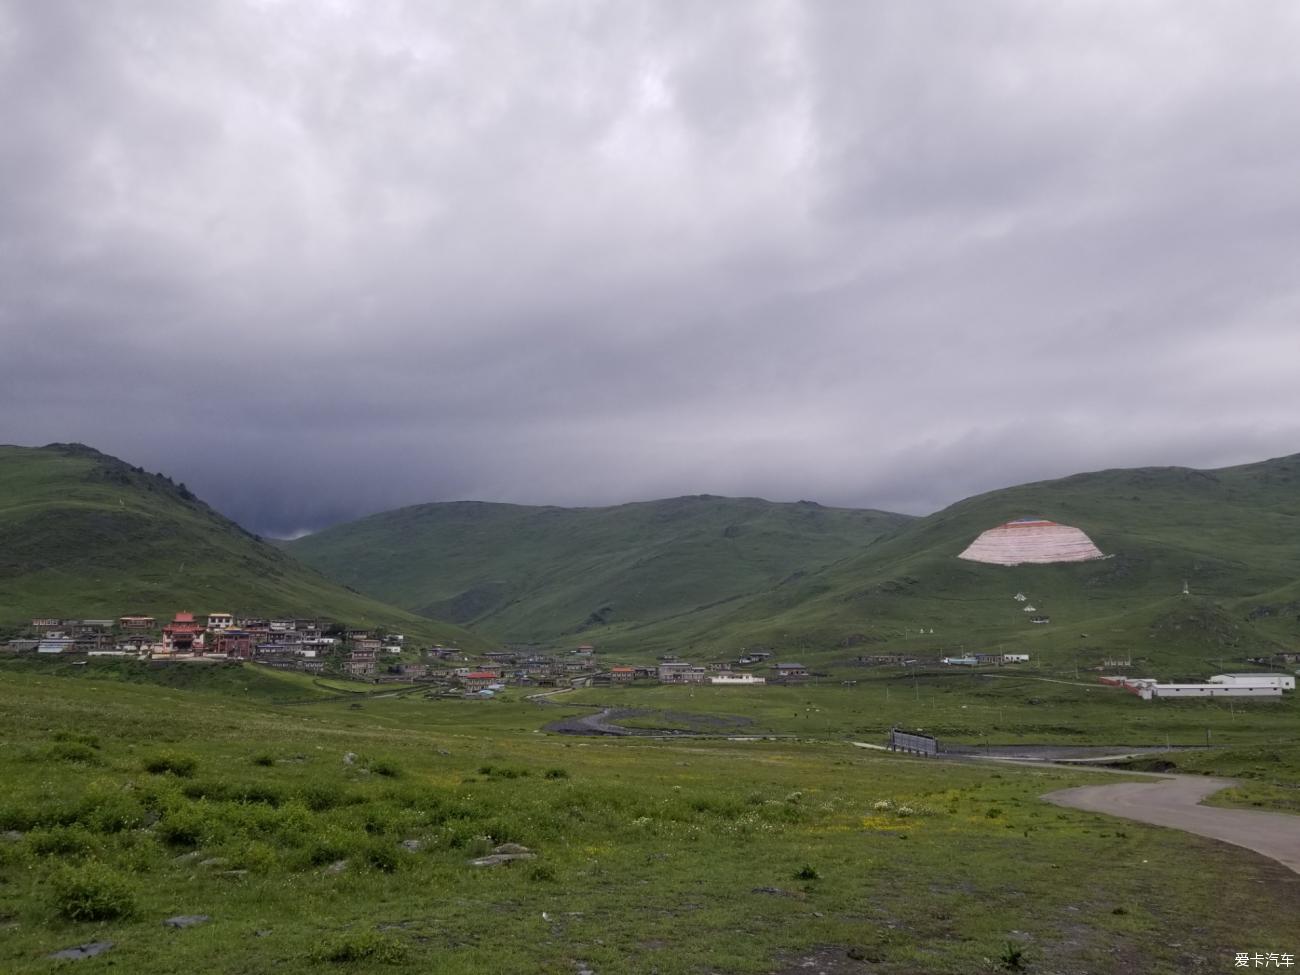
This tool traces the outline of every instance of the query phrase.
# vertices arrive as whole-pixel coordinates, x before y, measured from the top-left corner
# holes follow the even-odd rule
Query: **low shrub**
[[[336,786],[330,786],[319,783],[311,783],[302,787],[298,792],[298,796],[306,807],[314,812],[322,812],[345,806],[352,805],[366,801],[363,797]]]
[[[1004,945],[1000,958],[1003,967],[1009,970],[1018,971],[1023,969],[1024,959],[1024,952],[1023,947],[1012,941],[1007,941]]]
[[[100,921],[130,918],[136,911],[136,900],[134,888],[125,878],[101,863],[93,861],[78,867],[64,867],[55,873],[51,882],[54,906],[59,916],[72,921]]]
[[[135,796],[111,785],[96,785],[89,789],[77,804],[74,811],[75,821],[97,833],[116,833],[141,826],[144,821],[144,809]]]
[[[368,763],[366,767],[371,773],[389,778],[399,778],[404,774],[402,769],[395,762],[385,759],[379,759]]]
[[[28,848],[38,856],[78,857],[86,856],[95,852],[98,848],[97,839],[82,826],[56,826],[52,827],[32,830],[27,836]]]
[[[143,766],[146,772],[157,775],[170,774],[182,778],[188,778],[192,777],[197,768],[197,760],[192,756],[179,753],[161,753],[145,759]]]
[[[173,846],[194,848],[198,846],[204,839],[209,820],[193,805],[173,807],[165,812],[155,826],[155,833],[162,842]]]
[[[251,760],[253,765],[264,767],[273,767],[277,761],[271,754],[263,753],[254,756]]]
[[[98,766],[104,763],[94,748],[83,743],[67,741],[65,742],[55,742],[49,745],[43,750],[42,756],[45,760],[68,762],[66,763],[92,766]]]
[[[364,860],[371,868],[388,873],[396,871],[401,861],[396,844],[382,840],[376,840],[366,844],[363,850]]]
[[[546,779],[554,780],[559,779],[566,779],[570,777],[570,773],[565,768],[551,768],[546,771],[545,776]]]
[[[793,875],[795,879],[806,880],[815,880],[820,879],[820,874],[818,870],[810,865],[805,865]]]
[[[352,963],[365,961],[392,964],[400,963],[405,960],[407,953],[405,946],[392,938],[373,932],[361,932],[340,937],[325,943],[313,952],[313,960],[334,963]]]
[[[509,767],[502,767],[490,765],[484,765],[479,767],[478,772],[481,775],[487,776],[491,779],[515,779],[524,777],[528,777],[530,773],[528,769],[524,769]]]

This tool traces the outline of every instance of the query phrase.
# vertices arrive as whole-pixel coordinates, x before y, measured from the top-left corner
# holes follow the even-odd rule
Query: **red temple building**
[[[173,621],[163,626],[163,639],[164,651],[170,653],[190,653],[203,650],[203,643],[201,635],[203,629],[190,612],[178,612]]]

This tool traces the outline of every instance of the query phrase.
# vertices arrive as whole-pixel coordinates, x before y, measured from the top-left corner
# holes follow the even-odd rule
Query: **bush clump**
[[[60,916],[71,921],[101,921],[129,918],[137,911],[134,889],[125,879],[102,863],[93,861],[78,867],[65,867],[54,874],[51,885],[55,909]]]
[[[319,947],[313,954],[313,960],[336,963],[352,963],[366,961],[390,964],[402,963],[406,956],[406,949],[403,944],[391,938],[371,931],[347,935],[333,940]]]
[[[383,841],[373,841],[364,846],[364,857],[366,862],[371,868],[387,873],[395,872],[398,868],[400,860],[398,849],[394,844]]]
[[[173,846],[195,848],[202,842],[206,825],[204,817],[191,805],[170,809],[164,814],[155,827],[156,834],[161,841]]]
[[[399,778],[403,775],[403,771],[399,765],[392,761],[387,759],[378,759],[371,762],[366,766],[371,773],[389,778]]]
[[[528,777],[530,773],[528,769],[522,769],[489,765],[483,765],[478,768],[478,774],[486,776],[490,779],[512,779]]]
[[[50,744],[44,751],[44,757],[48,760],[66,762],[72,764],[95,766],[102,765],[103,761],[93,747],[83,743],[71,741],[61,741]]]
[[[146,759],[143,767],[148,773],[157,775],[170,774],[182,778],[188,778],[192,777],[197,768],[197,761],[194,757],[178,753],[160,753]]]
[[[40,856],[54,856],[67,858],[85,856],[97,851],[97,843],[95,837],[82,826],[74,825],[35,829],[28,834],[27,841],[32,852]]]

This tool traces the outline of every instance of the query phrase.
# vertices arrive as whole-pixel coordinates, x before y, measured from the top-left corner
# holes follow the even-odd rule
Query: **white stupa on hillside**
[[[1083,531],[1074,527],[1058,524],[1048,520],[1027,518],[1006,523],[981,533],[958,557],[969,561],[1000,565],[1043,564],[1086,561],[1103,558],[1103,554]]]

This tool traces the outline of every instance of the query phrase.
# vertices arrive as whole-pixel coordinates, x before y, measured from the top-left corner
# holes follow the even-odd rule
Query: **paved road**
[[[1236,784],[1235,780],[1192,776],[1164,776],[1148,781],[1073,788],[1047,794],[1043,798],[1057,805],[1115,816],[1182,830],[1250,849],[1276,860],[1300,874],[1300,816],[1252,810],[1219,808],[1199,805],[1202,799],[1219,790]]]

